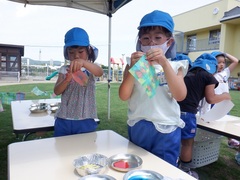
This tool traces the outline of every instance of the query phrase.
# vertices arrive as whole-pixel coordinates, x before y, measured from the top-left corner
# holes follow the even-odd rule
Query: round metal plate
[[[118,171],[127,172],[134,169],[139,168],[140,168],[142,164],[142,160],[139,156],[131,154],[118,154],[109,158],[109,166],[113,169]]]
[[[89,175],[84,177],[83,177],[78,180],[117,180],[111,176],[105,175]]]
[[[162,180],[165,178],[162,175],[156,172],[148,170],[133,170],[128,172],[124,175],[123,180]]]

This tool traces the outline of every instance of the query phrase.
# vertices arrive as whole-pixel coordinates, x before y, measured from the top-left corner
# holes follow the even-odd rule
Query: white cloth
[[[215,87],[215,93],[217,94],[221,94],[225,92],[229,92],[229,89],[228,80],[230,76],[230,71],[228,67],[226,68],[221,72],[215,74],[214,77],[218,80],[219,84],[217,87],[216,89]]]
[[[151,98],[147,95],[144,87],[135,79],[134,88],[131,97],[128,102],[129,107],[128,114],[128,120],[127,122],[129,126],[132,126],[139,121],[143,119],[153,122],[153,123],[158,131],[164,133],[169,133],[173,131],[178,127],[184,128],[185,124],[180,118],[180,108],[176,100],[172,96],[170,92],[167,84],[161,84],[157,87],[156,94]],[[180,68],[184,69],[183,70],[184,76],[186,75],[188,68],[188,60],[183,60],[181,61],[169,61],[176,74]],[[162,67],[159,65],[155,67],[157,75],[158,73],[161,77],[161,83],[164,75]]]

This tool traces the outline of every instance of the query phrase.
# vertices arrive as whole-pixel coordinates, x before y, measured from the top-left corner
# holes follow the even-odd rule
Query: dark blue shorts
[[[142,120],[138,122],[132,127],[128,126],[128,130],[129,140],[135,144],[154,154],[160,158],[177,167],[177,163],[180,151],[181,137],[181,130],[182,129],[178,128],[174,131],[170,133],[162,133],[156,130],[156,129],[153,123],[149,121],[143,120]]]
[[[190,139],[195,137],[196,135],[197,128],[196,119],[196,115],[192,113],[185,112],[181,112],[181,119],[185,122],[185,126],[181,131],[181,138],[184,139]]]
[[[75,120],[68,120],[60,118],[56,118],[54,128],[54,135],[55,137],[69,135],[84,133],[91,132],[95,131],[97,127],[97,121],[96,123],[94,119]]]

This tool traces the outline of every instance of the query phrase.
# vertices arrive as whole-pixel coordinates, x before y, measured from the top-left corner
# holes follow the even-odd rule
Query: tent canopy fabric
[[[8,0],[14,2],[23,3],[26,7],[28,4],[33,5],[40,5],[57,6],[71,8],[93,12],[107,15],[109,18],[109,22],[108,51],[108,119],[110,119],[110,91],[111,73],[110,75],[111,69],[111,64],[110,60],[111,54],[111,20],[112,14],[116,12],[119,9],[128,3],[133,0]]]
[[[111,63],[111,64],[124,65],[124,62],[122,58],[112,58],[110,59]]]
[[[97,13],[102,14],[104,14],[108,16],[115,13],[116,11],[126,4],[132,0],[87,0],[8,0],[11,1],[25,4],[25,6],[29,4],[32,5],[39,5],[58,6],[72,8],[88,11]]]

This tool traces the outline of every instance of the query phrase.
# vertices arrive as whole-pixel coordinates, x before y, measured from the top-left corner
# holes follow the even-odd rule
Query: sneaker
[[[199,178],[198,173],[192,170],[190,170],[186,172],[188,174],[198,180],[199,180]]]
[[[240,152],[239,152],[235,155],[235,159],[238,165],[240,165]]]
[[[234,139],[230,139],[229,141],[228,139],[228,147],[230,148],[234,148],[238,149],[239,147],[239,141],[238,141]]]

